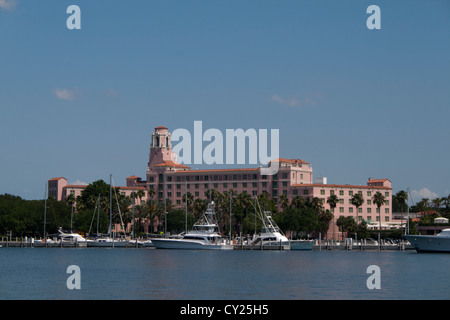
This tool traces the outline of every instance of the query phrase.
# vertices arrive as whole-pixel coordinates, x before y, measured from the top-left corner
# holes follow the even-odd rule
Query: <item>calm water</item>
[[[450,299],[450,254],[419,254],[414,251],[372,251],[287,251],[283,252],[237,251],[174,251],[149,249],[89,248],[0,248],[0,299],[87,299],[135,299],[139,300],[156,299],[196,300],[205,299],[237,300],[350,299]],[[81,271],[81,290],[68,290],[66,281],[70,275],[66,271],[69,265],[78,265]],[[366,281],[370,275],[366,272],[369,265],[379,265],[381,272],[381,289],[368,290]]]

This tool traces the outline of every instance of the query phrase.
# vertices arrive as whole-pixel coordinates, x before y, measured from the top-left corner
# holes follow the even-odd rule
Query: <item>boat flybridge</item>
[[[290,250],[290,242],[275,222],[272,217],[270,211],[263,211],[256,199],[255,209],[255,213],[260,219],[262,223],[262,228],[260,234],[254,236],[253,240],[251,241],[251,245],[256,246],[260,245],[264,246],[268,246],[273,245],[282,246],[283,250]]]
[[[211,201],[203,215],[194,225],[192,229],[180,238],[152,238],[151,241],[156,249],[205,249],[210,250],[215,249],[224,250],[233,249],[233,245],[223,237],[219,232],[218,224],[216,220],[215,209],[215,205],[213,201]]]

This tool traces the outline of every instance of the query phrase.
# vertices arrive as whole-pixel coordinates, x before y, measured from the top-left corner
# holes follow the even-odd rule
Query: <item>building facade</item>
[[[301,159],[286,159],[280,158],[272,161],[269,166],[274,162],[278,162],[278,172],[273,175],[262,174],[261,166],[254,168],[222,169],[194,170],[187,166],[177,162],[177,155],[172,151],[171,134],[166,127],[160,126],[155,128],[152,136],[145,180],[135,175],[126,178],[126,187],[119,187],[127,195],[131,194],[131,188],[141,188],[147,192],[145,197],[149,195],[148,191],[152,189],[153,198],[159,200],[169,199],[176,206],[183,206],[183,195],[187,192],[191,193],[195,198],[206,198],[208,190],[214,189],[219,192],[232,191],[239,193],[246,192],[252,196],[267,192],[276,202],[280,208],[280,196],[285,195],[289,202],[297,196],[311,199],[315,197],[320,199],[325,209],[332,210],[327,202],[329,196],[334,194],[338,197],[339,202],[334,210],[335,221],[339,216],[352,216],[359,221],[366,220],[370,225],[379,226],[381,217],[381,226],[389,227],[392,220],[392,188],[391,181],[387,179],[369,179],[365,185],[327,184],[326,177],[313,182],[313,170],[311,164]],[[76,196],[80,194],[84,186],[67,185],[67,180],[63,178],[49,179],[49,194],[60,200],[64,200],[70,192]],[[373,202],[372,198],[376,192],[381,192],[386,198],[385,204],[379,209]],[[365,202],[358,208],[351,204],[351,199],[354,193],[361,193]],[[328,236],[337,234],[337,229],[333,221]]]

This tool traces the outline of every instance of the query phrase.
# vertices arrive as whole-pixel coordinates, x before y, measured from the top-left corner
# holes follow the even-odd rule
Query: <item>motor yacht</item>
[[[215,205],[213,201],[211,201],[207,209],[199,220],[194,224],[193,229],[189,231],[180,238],[152,238],[151,241],[156,249],[189,249],[212,250],[216,249],[223,250],[233,249],[233,245],[226,240],[219,232],[218,224],[216,220],[215,211]]]

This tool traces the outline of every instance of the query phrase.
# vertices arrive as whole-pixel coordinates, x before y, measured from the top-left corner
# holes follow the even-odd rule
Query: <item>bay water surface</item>
[[[307,300],[376,299],[401,300],[424,299],[436,300],[450,299],[450,254],[421,254],[411,251],[246,251],[159,250],[144,248],[135,249],[113,248],[0,248],[0,299],[29,300],[75,300],[112,300],[116,299],[151,300]],[[68,289],[67,280],[72,274],[66,272],[70,265],[78,265],[80,289]],[[372,274],[368,272],[368,266],[379,266],[380,289],[369,289],[366,282]]]

